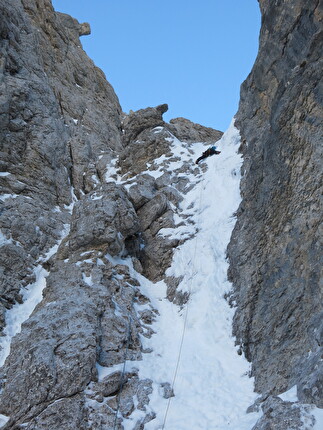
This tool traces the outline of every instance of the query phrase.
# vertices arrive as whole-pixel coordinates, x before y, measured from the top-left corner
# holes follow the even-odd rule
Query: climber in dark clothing
[[[216,150],[216,146],[213,146],[209,148],[204,152],[202,154],[202,156],[201,156],[197,159],[195,163],[197,164],[203,159],[215,154],[220,154],[221,152]]]

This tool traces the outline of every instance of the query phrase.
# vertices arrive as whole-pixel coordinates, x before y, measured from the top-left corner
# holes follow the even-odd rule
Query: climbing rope
[[[188,318],[188,313],[190,298],[192,289],[192,285],[193,273],[188,280],[188,284],[189,296],[185,309],[185,314],[183,328],[180,343],[178,355],[174,374],[171,387],[171,392],[173,392],[175,383],[177,376],[181,357]],[[172,398],[171,395],[168,399],[167,405],[161,430],[165,429],[166,422]],[[198,212],[197,229],[198,234],[199,218],[201,209],[202,197],[202,191],[200,188],[199,198]],[[195,242],[194,244],[193,261],[191,259],[189,263],[193,263],[191,267],[194,267],[194,262],[196,257],[197,247],[197,233],[194,240]],[[204,182],[204,175],[200,183],[201,183],[200,187],[201,189]]]

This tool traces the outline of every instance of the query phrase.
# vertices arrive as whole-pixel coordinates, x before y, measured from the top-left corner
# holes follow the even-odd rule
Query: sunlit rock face
[[[230,265],[229,273],[234,286],[233,298],[237,305],[234,324],[234,333],[245,354],[252,363],[252,373],[255,377],[257,391],[264,394],[278,394],[297,384],[299,401],[323,407],[322,348],[322,271],[322,155],[322,1],[274,1],[260,1],[262,16],[259,52],[253,69],[241,88],[241,98],[236,124],[242,135],[243,142],[241,149],[244,159],[241,185],[242,201],[237,216],[237,222],[228,250]]]

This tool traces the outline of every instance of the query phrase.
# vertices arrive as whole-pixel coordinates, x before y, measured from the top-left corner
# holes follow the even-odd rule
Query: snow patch
[[[12,242],[13,244],[12,239],[7,239],[3,234],[0,228],[0,247],[6,244],[11,244]]]
[[[72,214],[75,203],[78,201],[78,198],[76,197],[74,187],[71,187],[70,190],[72,201],[69,205],[64,205],[64,208],[69,211],[70,214]]]
[[[14,199],[20,196],[16,194],[3,194],[1,195],[0,196],[0,200],[3,201],[4,201],[10,198]]]
[[[96,185],[100,184],[100,182],[97,176],[93,174],[91,177],[91,178]]]
[[[90,286],[94,286],[93,285],[92,277],[90,276],[86,276],[83,272],[82,274],[82,278],[85,283]]]
[[[90,251],[86,251],[81,253],[80,256],[82,257],[88,254],[91,254],[92,253],[91,249]]]
[[[148,174],[154,178],[156,179],[163,175],[164,172],[159,169],[155,170],[148,170],[143,172],[143,174]],[[147,165],[149,168],[148,164]]]
[[[8,417],[4,415],[0,414],[0,428],[1,428],[9,421],[9,417]]]
[[[56,254],[59,247],[61,243],[68,235],[70,231],[70,224],[64,224],[63,229],[61,233],[61,238],[56,245],[53,246],[44,256],[39,259],[39,262],[44,262],[46,261],[54,255]]]
[[[294,402],[298,402],[297,390],[297,386],[295,385],[292,387],[287,391],[283,393],[278,395],[283,401]]]
[[[14,336],[20,332],[22,323],[28,319],[36,306],[42,299],[42,292],[46,285],[46,277],[49,273],[39,264],[34,270],[34,274],[36,278],[35,282],[29,285],[23,293],[23,298],[24,302],[21,304],[15,304],[11,309],[6,311],[5,317],[6,321],[6,325],[3,331],[4,335],[1,339],[0,344],[0,367],[4,365],[5,360],[9,354],[11,341]]]
[[[42,292],[46,285],[46,278],[49,273],[43,268],[41,264],[38,264],[34,269],[35,282],[30,284],[21,292],[23,299],[23,303],[21,304],[17,303],[10,309],[6,311],[5,316],[6,325],[3,331],[4,336],[0,338],[0,367],[3,365],[10,351],[11,340],[16,334],[20,333],[22,323],[28,319],[37,305],[42,299]],[[65,238],[69,231],[69,225],[65,225],[61,235],[60,241],[49,250],[44,256],[39,259],[39,263],[43,262],[47,260],[56,253],[60,243]]]
[[[323,428],[323,409],[315,407],[311,412],[313,415],[315,419],[315,423],[313,429],[316,430],[322,430]]]
[[[109,164],[106,165],[105,181],[108,183],[111,182],[119,182],[115,179],[119,177],[117,171],[116,162],[117,164],[117,158],[112,160],[111,160]]]
[[[91,200],[101,200],[103,197],[103,195],[99,196],[95,194],[91,195]]]
[[[115,365],[108,367],[102,366],[98,363],[96,363],[96,367],[98,374],[98,381],[100,382],[107,376],[111,375],[112,373],[122,371],[124,366],[124,363],[119,363]],[[131,370],[130,367],[125,370]]]
[[[156,127],[152,130],[156,135],[156,133],[160,133],[163,129],[163,127],[162,126],[158,126]]]

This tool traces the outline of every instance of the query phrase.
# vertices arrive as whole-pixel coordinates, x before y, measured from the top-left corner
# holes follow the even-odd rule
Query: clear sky
[[[52,0],[55,10],[68,13],[82,22],[90,22],[92,35],[80,37],[83,47],[87,53],[104,72],[117,94],[124,112],[135,110],[168,102],[169,110],[164,116],[165,120],[181,116],[201,124],[222,130],[226,130],[238,107],[240,85],[250,72],[258,50],[258,39],[260,24],[260,14],[257,0]]]

